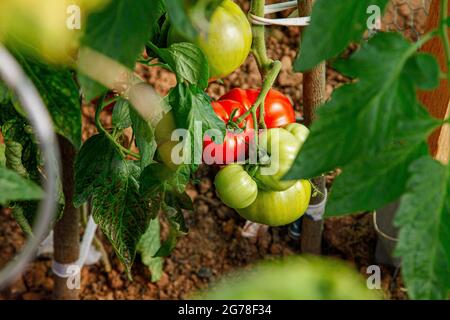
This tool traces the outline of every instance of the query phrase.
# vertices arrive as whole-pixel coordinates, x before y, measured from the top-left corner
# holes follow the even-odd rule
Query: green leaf
[[[338,70],[353,77],[358,77],[358,81],[340,88],[335,91],[330,101],[318,109],[317,114],[318,118],[311,127],[311,134],[303,146],[301,151],[286,178],[310,178],[346,165],[361,157],[369,158],[378,155],[386,146],[391,144],[395,141],[414,141],[418,143],[424,141],[433,128],[439,125],[439,121],[432,118],[419,104],[416,97],[416,88],[413,81],[404,69],[409,58],[416,52],[414,47],[396,34],[377,34],[347,61],[337,63]],[[413,65],[409,65],[407,69],[410,74]]]
[[[88,201],[91,196],[95,193],[97,188],[103,188],[103,185],[110,175],[110,164],[114,159],[117,160],[121,159],[121,155],[105,135],[102,133],[93,136],[84,143],[77,156],[75,162],[75,180],[74,205],[77,207]]]
[[[209,96],[199,88],[193,85],[188,85],[180,83],[170,91],[168,100],[169,104],[172,108],[177,128],[183,128],[188,130],[188,135],[184,141],[190,142],[191,154],[184,154],[185,157],[191,157],[188,162],[194,167],[201,162],[203,137],[205,132],[210,129],[219,130],[225,137],[225,123],[217,116],[213,110]]]
[[[125,266],[129,276],[136,252],[137,245],[141,237],[146,231],[151,218],[151,212],[148,202],[141,198],[138,181],[140,170],[134,163],[114,157],[109,164],[104,164],[108,169],[108,176],[101,181],[101,186],[95,189],[92,202],[94,219],[112,244],[119,259]]]
[[[81,144],[81,108],[79,90],[72,73],[69,69],[55,66],[46,65],[21,55],[15,52],[15,56],[38,90],[52,118],[56,132],[66,138],[78,149]]]
[[[151,36],[160,17],[165,13],[161,1],[135,0],[131,6],[128,0],[115,0],[111,2],[100,11],[90,14],[88,18],[84,36],[82,39],[82,44],[103,54],[132,69],[138,56],[143,50],[148,37]],[[83,92],[87,100],[91,100],[106,91],[101,85],[82,74],[79,78]],[[80,59],[84,59],[81,55]]]
[[[40,174],[43,167],[43,165],[39,150],[34,137],[32,127],[27,123],[26,119],[18,113],[11,103],[1,106],[0,119],[1,130],[5,141],[4,149],[5,160],[4,165],[24,178],[33,182],[38,185],[46,178]],[[35,215],[38,209],[39,202],[34,199],[29,201],[12,201],[9,205],[12,209],[12,214],[15,219],[26,235],[32,235],[32,230],[31,226],[34,221]],[[60,213],[62,212],[64,201],[60,179],[58,177],[58,195]]]
[[[184,216],[182,211],[183,209],[190,210],[189,207],[184,207],[184,201],[180,199],[178,195],[172,194],[168,193],[170,194],[166,194],[163,209],[169,222],[169,233],[168,238],[164,242],[155,255],[157,257],[161,257],[168,256],[172,252],[176,245],[178,238],[187,234],[188,230],[185,224]]]
[[[434,56],[424,53],[418,53],[409,59],[405,67],[405,71],[406,75],[410,76],[411,78],[419,88],[426,90],[430,90],[435,88],[439,86],[440,81],[439,77],[440,73],[440,67]]]
[[[120,98],[116,103],[115,103],[112,114],[112,122],[115,128],[119,129],[124,129],[132,126],[131,120],[128,100]]]
[[[152,46],[152,50],[165,62],[166,62],[175,73],[180,82],[184,79],[191,84],[196,85],[201,89],[205,89],[208,85],[209,75],[209,66],[206,57],[200,48],[192,43],[183,42],[172,44],[168,49],[160,49],[155,46]]]
[[[39,184],[43,178],[40,173],[40,169],[42,165],[38,149],[32,134],[31,128],[23,117],[10,105],[4,105],[2,108],[1,119],[0,123],[2,124],[1,130],[5,141],[5,166],[19,175],[28,181],[32,181],[36,184]],[[9,205],[12,209],[12,214],[15,219],[26,235],[32,235],[32,226],[38,207],[38,201],[31,200],[29,201],[12,201]]]
[[[86,141],[77,156],[75,163],[75,186],[74,203],[77,207],[92,197],[93,215],[94,219],[108,238],[119,258],[125,266],[129,275],[131,267],[135,256],[137,243],[146,230],[152,214],[148,202],[142,198],[139,192],[139,182],[140,169],[133,162],[125,160],[109,139],[103,134],[98,134]]]
[[[9,102],[11,97],[11,92],[9,88],[7,87],[5,83],[3,83],[0,79],[0,105],[5,104]]]
[[[153,163],[144,169],[140,177],[141,194],[146,197],[150,198],[157,193],[169,191],[170,192],[183,193],[190,178],[190,170],[188,165],[180,165],[175,172],[173,171],[161,163]]]
[[[364,32],[367,30],[367,22],[370,16],[367,12],[370,6],[378,6],[381,15],[389,0],[317,0],[314,4],[311,19],[311,25],[305,29],[304,37],[301,43],[300,53],[294,65],[295,71],[302,71],[309,70],[320,62],[335,56],[344,50],[350,42],[359,40]],[[378,61],[387,62],[381,59]]]
[[[192,22],[188,14],[187,8],[183,1],[177,0],[163,0],[171,21],[171,22],[177,31],[188,39],[194,39],[197,35],[197,31]]]
[[[0,190],[3,190],[0,194],[0,204],[6,205],[8,201],[27,200],[37,200],[42,198],[43,192],[41,188],[32,181],[22,177],[22,176],[15,172],[4,167],[0,167]]]
[[[135,135],[136,140],[136,144],[140,152],[139,152],[141,157],[140,162],[141,168],[144,168],[153,162],[153,158],[157,147],[154,135],[154,129],[149,118],[148,120],[142,118],[142,116],[133,108],[129,108],[130,118],[131,118],[133,131]]]
[[[394,145],[382,151],[375,157],[363,158],[351,163],[347,166],[343,166],[342,173],[334,181],[331,193],[326,206],[326,216],[337,216],[349,213],[374,210],[400,197],[404,192],[409,175],[409,167],[412,162],[417,159],[420,155],[427,154],[428,150],[426,143],[419,145]]]
[[[153,257],[159,249],[161,245],[160,236],[160,223],[158,218],[156,218],[151,220],[148,227],[146,231],[142,236],[138,244],[137,249],[141,256],[142,261],[149,269],[151,273],[151,281],[155,282],[159,280],[162,274],[163,260],[161,257]]]
[[[0,166],[6,166],[5,150],[5,146],[4,144],[0,144]]]
[[[411,165],[411,177],[408,183],[408,192],[402,197],[400,206],[395,219],[395,225],[400,227],[399,240],[395,254],[402,257],[402,275],[408,287],[408,294],[411,299],[447,299],[450,291],[450,167],[443,165],[427,156],[419,159]]]

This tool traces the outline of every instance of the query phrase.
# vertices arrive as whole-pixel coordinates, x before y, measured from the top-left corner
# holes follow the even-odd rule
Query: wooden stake
[[[326,79],[325,76],[326,64],[323,62],[304,74],[303,79],[303,107],[305,123],[309,127],[315,118],[316,109],[324,103]],[[306,253],[321,255],[321,249],[323,226],[323,220],[315,221],[305,216],[302,223],[301,251]],[[321,176],[311,180],[319,191],[311,199],[311,204],[317,204],[321,202],[325,193],[325,177]],[[299,16],[310,16],[312,11],[314,0],[298,0]]]
[[[55,261],[61,264],[69,264],[77,261],[79,254],[79,234],[80,214],[73,204],[74,184],[74,161],[76,153],[74,147],[69,141],[62,137],[58,136],[59,145],[60,149],[62,166],[62,177],[63,191],[65,198],[65,204],[62,218],[55,223],[54,234],[54,257]],[[54,299],[59,300],[75,300],[79,299],[79,289],[70,289],[67,283],[68,278],[62,278],[54,275],[55,284],[53,294]]]
[[[432,91],[423,91],[419,92],[419,98],[433,116],[442,119],[450,115],[449,107],[450,95],[450,84],[447,79],[443,79],[439,87]],[[447,164],[449,160],[450,139],[449,126],[447,125],[435,131],[429,139],[429,144],[432,155],[437,159]],[[436,37],[425,44],[421,50],[431,54],[437,58],[441,67],[444,72],[447,72],[447,65],[445,59],[444,49],[441,38]],[[439,24],[440,18],[440,0],[433,0],[430,6],[426,28],[426,32],[436,28]]]

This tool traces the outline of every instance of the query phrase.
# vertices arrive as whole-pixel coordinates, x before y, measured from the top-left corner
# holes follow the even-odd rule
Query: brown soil
[[[82,272],[81,299],[185,299],[199,290],[207,289],[209,284],[229,272],[238,268],[246,268],[263,259],[270,259],[299,253],[299,243],[290,239],[287,235],[286,227],[272,228],[256,240],[246,239],[241,236],[241,231],[245,221],[232,210],[221,204],[215,195],[211,178],[211,170],[205,167],[198,172],[199,184],[189,186],[188,191],[195,204],[195,212],[186,214],[186,220],[190,230],[187,236],[181,238],[175,250],[170,257],[165,259],[163,276],[157,283],[150,282],[150,274],[146,267],[137,258],[133,271],[133,282],[127,279],[124,269],[118,261],[108,243],[104,241],[105,246],[112,264],[112,271],[106,272],[102,263],[85,267]],[[348,261],[364,276],[367,266],[374,264],[375,245],[377,236],[373,227],[371,215],[367,213],[338,218],[330,218],[325,221],[323,240],[323,254]],[[270,57],[281,60],[283,67],[275,86],[291,98],[297,110],[301,110],[302,102],[302,74],[292,73],[292,64],[295,59],[298,46],[299,30],[294,28],[270,28],[267,41]],[[53,281],[50,267],[51,261],[47,258],[39,258],[30,264],[25,273],[8,288],[0,293],[0,299],[50,299],[53,287]],[[220,83],[212,82],[207,91],[213,98],[217,98],[233,87],[249,88],[260,86],[260,77],[254,58],[250,56],[244,65]],[[9,210],[3,209],[0,213],[0,267],[10,261],[23,245],[24,241],[23,235],[11,216]],[[162,69],[137,66],[137,71],[164,96],[175,83],[175,76]],[[391,299],[407,299],[402,282],[401,277],[393,277],[395,269],[382,266],[382,284],[385,297]],[[93,109],[85,105],[83,109],[84,119],[84,140],[96,132],[93,122]],[[327,95],[346,80],[343,76],[328,68],[327,73]],[[329,178],[330,183],[333,178],[331,174]]]

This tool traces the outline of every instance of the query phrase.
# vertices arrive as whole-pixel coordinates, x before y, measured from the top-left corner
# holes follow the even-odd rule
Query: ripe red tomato
[[[227,132],[223,142],[219,144],[212,141],[212,138],[206,135],[204,140],[203,161],[207,164],[227,164],[235,162],[242,162],[245,158],[248,151],[248,145],[252,135],[253,123],[251,116],[248,116],[240,125],[240,130],[227,129]],[[212,102],[212,107],[217,116],[224,122],[228,123],[233,112],[235,112],[232,120],[236,120],[248,110],[243,105],[238,102],[230,100],[221,100],[216,102]]]
[[[265,117],[264,117],[267,128],[274,128],[283,126],[287,124],[295,122],[295,114],[294,109],[288,97],[274,89],[270,89],[266,97],[264,105]],[[242,104],[246,108],[248,109],[255,103],[261,89],[245,89],[236,88],[231,90],[219,99],[222,100],[227,99],[236,101]]]

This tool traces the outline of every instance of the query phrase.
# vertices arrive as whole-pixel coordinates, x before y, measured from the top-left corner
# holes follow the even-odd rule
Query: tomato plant
[[[294,108],[288,97],[273,87],[282,68],[281,61],[269,59],[266,48],[265,27],[261,25],[250,26],[246,13],[230,0],[134,0],[95,1],[89,6],[86,1],[75,1],[84,11],[78,27],[69,31],[65,8],[43,0],[41,11],[28,0],[9,0],[0,2],[0,40],[17,61],[40,94],[53,122],[53,130],[57,134],[63,166],[57,194],[49,195],[59,202],[55,222],[55,265],[64,266],[77,262],[80,230],[79,211],[88,211],[109,242],[130,278],[136,255],[140,254],[154,275],[162,273],[161,257],[169,255],[177,244],[177,239],[188,232],[185,215],[195,207],[186,191],[187,184],[197,182],[195,175],[202,161],[227,163],[215,177],[215,187],[221,200],[248,220],[278,227],[296,220],[307,210],[309,200],[321,193],[310,181],[338,168],[341,173],[335,179],[326,204],[325,217],[377,210],[393,202],[400,203],[394,224],[400,229],[396,253],[402,260],[402,272],[410,297],[416,299],[447,299],[449,294],[450,238],[450,166],[441,159],[434,159],[426,143],[432,132],[450,122],[448,118],[437,119],[426,110],[416,96],[417,91],[430,91],[443,84],[448,89],[450,54],[448,30],[448,1],[440,0],[440,23],[414,43],[395,33],[371,32],[367,38],[368,7],[377,6],[382,12],[388,0],[315,1],[309,27],[302,29],[301,50],[293,65],[295,70],[309,75],[325,67],[325,61],[349,80],[347,84],[336,88],[327,102],[313,101],[318,113],[309,112],[309,128],[296,124]],[[36,211],[42,198],[42,183],[48,179],[37,139],[16,94],[1,80],[0,85],[0,204],[12,208],[12,215],[26,234],[31,235]],[[212,80],[227,76],[243,63],[251,51],[263,79],[259,89],[233,89],[214,102],[206,92]],[[137,63],[170,71],[174,76],[174,87],[162,98],[133,71]],[[218,154],[212,153],[205,159],[203,150],[213,148],[215,143],[204,138],[214,131],[225,137],[216,149],[232,157],[212,161]],[[432,40],[442,42],[442,67],[434,56],[420,51]],[[55,273],[56,296],[67,299],[66,278]],[[252,0],[249,15],[264,17],[264,0]],[[185,147],[179,154],[182,161],[174,163],[172,154],[179,141],[171,141],[175,138],[182,140]],[[159,218],[167,221],[168,233],[161,244]],[[110,121],[105,121],[101,111],[114,105]],[[95,101],[95,110],[81,111],[86,101]],[[88,117],[93,130],[82,130]],[[357,50],[345,51],[351,42],[357,45]],[[314,85],[305,75],[303,85]],[[252,128],[257,134],[245,135]],[[231,163],[242,159],[242,164]]]

